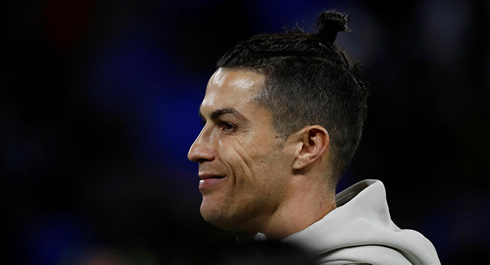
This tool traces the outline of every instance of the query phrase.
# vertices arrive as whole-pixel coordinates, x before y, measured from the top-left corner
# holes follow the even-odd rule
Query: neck
[[[311,183],[307,182],[308,179],[303,176],[297,176],[296,182],[292,183],[292,192],[270,217],[262,224],[258,231],[264,234],[268,239],[279,240],[283,239],[288,236],[301,231],[305,229],[314,223],[320,220],[331,211],[336,208],[335,199],[335,191],[329,191],[327,184],[324,187],[318,183],[310,180]]]

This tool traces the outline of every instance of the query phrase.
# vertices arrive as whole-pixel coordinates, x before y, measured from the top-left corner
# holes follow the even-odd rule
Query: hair
[[[263,34],[254,36],[240,42],[220,58],[217,64],[218,68],[254,71],[265,76],[265,85],[255,98],[255,103],[266,108],[271,114],[273,121],[273,128],[285,139],[293,133],[309,125],[320,125],[328,131],[330,137],[332,176],[335,186],[350,162],[359,144],[367,111],[367,97],[368,91],[358,68],[358,63],[353,64],[344,52],[336,46],[334,42],[339,31],[350,31],[347,26],[348,19],[347,15],[332,11],[322,11],[317,20],[317,33],[307,33],[299,27],[288,29],[283,33]]]

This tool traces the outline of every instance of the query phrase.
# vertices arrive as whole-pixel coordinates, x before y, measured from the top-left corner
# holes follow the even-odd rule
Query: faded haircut
[[[334,44],[338,31],[349,31],[347,26],[348,16],[334,11],[324,11],[318,16],[316,33],[307,33],[299,27],[292,28],[283,33],[263,34],[254,36],[239,43],[220,58],[217,64],[218,68],[241,70],[250,70],[265,76],[265,85],[255,98],[255,103],[266,108],[271,114],[273,121],[273,128],[285,139],[293,133],[309,125],[320,125],[329,132],[331,148],[332,185],[336,184],[349,164],[359,144],[367,111],[367,97],[368,93],[365,82],[358,69],[358,64],[352,63],[345,53]]]

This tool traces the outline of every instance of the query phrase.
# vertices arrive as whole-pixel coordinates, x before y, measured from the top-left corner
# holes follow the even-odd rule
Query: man
[[[217,70],[210,79],[199,112],[205,125],[189,151],[189,160],[199,163],[199,188],[203,198],[200,211],[205,220],[231,232],[241,239],[264,238],[297,244],[303,247],[321,263],[330,264],[368,263],[373,264],[440,264],[435,249],[425,237],[413,230],[401,230],[390,220],[383,183],[373,180],[364,180],[335,196],[336,184],[352,158],[358,146],[367,109],[366,104],[367,91],[363,80],[345,54],[334,43],[338,31],[347,31],[347,16],[327,10],[318,17],[317,34],[308,34],[297,28],[285,33],[258,35],[239,43],[219,60]]]

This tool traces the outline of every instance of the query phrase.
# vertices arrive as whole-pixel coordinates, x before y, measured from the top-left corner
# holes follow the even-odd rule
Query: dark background
[[[229,235],[204,222],[199,214],[200,194],[197,188],[197,166],[186,159],[187,150],[201,129],[197,111],[207,83],[218,57],[238,41],[257,33],[281,31],[284,25],[301,25],[308,31],[313,31],[317,13],[325,9],[333,9],[350,14],[352,33],[339,33],[338,44],[355,58],[363,61],[366,76],[371,85],[369,120],[357,155],[340,184],[340,190],[367,177],[381,179],[386,185],[392,218],[399,227],[417,229],[433,242],[443,264],[460,264],[483,260],[490,245],[490,217],[488,185],[490,154],[490,72],[489,33],[490,5],[488,1],[431,0],[427,1],[281,1],[275,0],[235,1],[217,0],[166,1],[25,0],[2,2],[3,36],[0,105],[0,162],[2,209],[4,220],[2,235],[7,243],[1,264],[168,264],[194,253],[209,242],[233,240]]]

